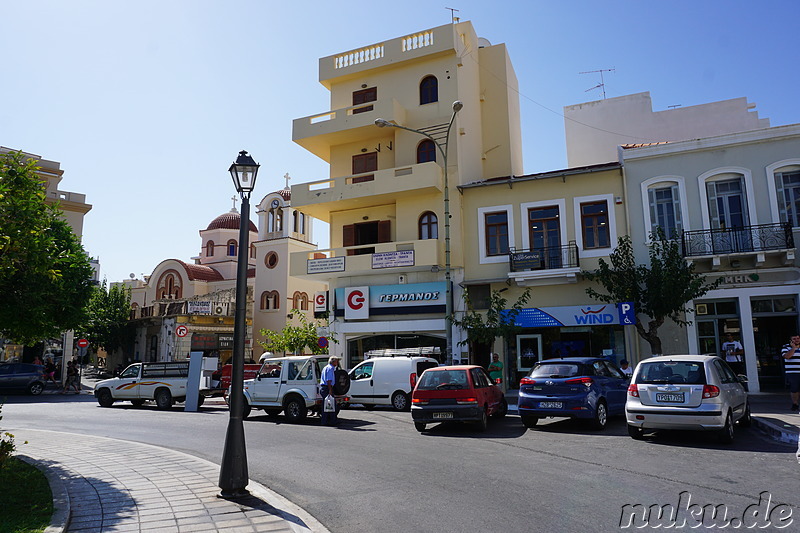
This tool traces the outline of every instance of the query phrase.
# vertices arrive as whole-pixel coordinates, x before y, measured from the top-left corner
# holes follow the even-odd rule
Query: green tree
[[[36,164],[18,152],[0,155],[0,303],[0,334],[23,344],[31,344],[44,338],[58,337],[62,331],[74,329],[83,322],[86,305],[91,295],[91,282],[92,270],[87,256],[79,240],[62,217],[58,207],[46,203],[45,185],[36,174]]]
[[[453,324],[466,332],[466,339],[459,342],[458,345],[468,345],[471,354],[475,359],[482,353],[486,358],[498,336],[508,340],[521,329],[515,325],[516,318],[531,297],[530,289],[526,289],[511,307],[507,309],[507,299],[503,296],[502,291],[495,290],[491,291],[489,307],[484,313],[475,310],[467,290],[463,294],[463,298],[466,305],[466,310],[461,318],[453,318]],[[485,362],[474,360],[480,365]]]
[[[101,286],[94,287],[91,298],[87,307],[87,320],[78,330],[80,335],[88,339],[94,348],[103,347],[109,354],[126,346],[133,340],[133,330],[129,323],[130,313],[130,291],[122,286],[115,285],[108,289],[105,279]]]
[[[635,327],[639,335],[650,344],[652,355],[662,354],[662,343],[657,331],[668,318],[681,327],[692,323],[683,317],[694,310],[686,304],[701,297],[719,285],[721,278],[709,283],[706,278],[695,272],[693,263],[689,263],[682,255],[678,239],[667,239],[662,231],[655,231],[650,235],[649,256],[649,265],[640,265],[636,263],[630,236],[619,238],[618,246],[609,256],[610,264],[600,258],[598,270],[592,272],[584,271],[583,275],[589,280],[597,283],[606,291],[602,293],[591,287],[586,289],[587,295],[605,303],[632,302],[636,313]]]
[[[317,321],[308,321],[304,313],[297,310],[292,310],[291,314],[299,316],[300,325],[294,325],[288,324],[279,332],[261,328],[260,333],[267,340],[258,342],[265,350],[275,353],[284,353],[288,352],[297,355],[301,355],[307,351],[317,355],[328,353],[328,348],[320,347],[318,343],[319,336],[316,329],[322,325]],[[334,338],[326,336],[329,342],[339,342]]]

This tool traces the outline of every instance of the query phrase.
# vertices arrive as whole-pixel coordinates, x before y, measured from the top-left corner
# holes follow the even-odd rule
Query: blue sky
[[[600,99],[599,77],[578,72],[614,68],[604,78],[608,98],[650,90],[656,112],[672,105],[686,106],[745,96],[773,126],[800,123],[798,49],[794,23],[800,16],[800,0],[731,1],[711,0],[647,2],[451,0],[441,4],[412,0],[396,3],[337,1],[259,1],[159,0],[120,1],[6,0],[0,22],[0,50],[3,56],[0,78],[0,145],[59,161],[65,172],[62,189],[85,194],[93,209],[85,218],[84,245],[91,255],[100,259],[103,275],[111,281],[147,274],[166,257],[187,260],[200,253],[199,230],[232,206],[233,189],[227,169],[240,149],[247,149],[262,166],[254,200],[283,187],[287,171],[295,184],[327,177],[327,165],[291,142],[291,120],[329,110],[329,93],[317,82],[319,58],[450,22],[450,6],[492,44],[506,43],[519,78],[525,173],[566,168],[562,106]],[[319,244],[327,247],[327,236],[317,232]]]

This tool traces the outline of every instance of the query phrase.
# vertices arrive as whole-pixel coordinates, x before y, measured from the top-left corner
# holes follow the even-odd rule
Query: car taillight
[[[564,383],[569,384],[576,384],[580,383],[584,385],[588,388],[593,384],[593,379],[590,377],[583,377],[579,378],[576,378],[568,380]]]
[[[464,398],[455,400],[457,404],[463,404],[461,405],[468,404],[476,404],[478,403],[477,398],[472,397],[468,398]]]
[[[711,398],[719,396],[721,390],[717,386],[711,385],[704,385],[703,390],[703,398]]]
[[[520,382],[520,385],[531,385],[536,383],[536,381],[528,377],[524,377],[526,378],[522,378]]]
[[[429,403],[429,401],[427,400],[422,399],[418,398],[412,398],[412,404],[423,405],[425,405]]]
[[[410,385],[412,391],[415,387],[417,379],[417,374],[415,373],[411,373],[410,376]]]
[[[638,385],[634,384],[630,384],[627,390],[629,395],[633,397],[639,397]]]

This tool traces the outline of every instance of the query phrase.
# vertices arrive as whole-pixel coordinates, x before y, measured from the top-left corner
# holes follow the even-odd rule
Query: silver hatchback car
[[[653,357],[642,361],[637,366],[629,386],[625,410],[629,434],[633,439],[641,439],[645,431],[664,429],[716,431],[721,442],[728,443],[733,442],[735,421],[745,428],[751,424],[750,409],[747,394],[741,378],[737,377],[726,362],[717,356],[687,355]]]

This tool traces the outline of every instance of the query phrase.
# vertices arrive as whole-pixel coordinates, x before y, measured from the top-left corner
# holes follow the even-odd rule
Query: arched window
[[[438,101],[438,81],[435,76],[429,75],[422,79],[419,86],[420,98],[420,105],[436,102]]]
[[[260,310],[275,310],[279,309],[279,293],[276,291],[265,291],[261,294],[260,303]]]
[[[436,214],[429,211],[422,214],[419,219],[419,240],[434,239],[438,239],[438,220]]]
[[[417,147],[417,163],[434,162],[436,161],[436,147],[434,142],[426,139],[419,143]]]
[[[281,209],[276,209],[275,222],[275,226],[274,231],[282,231],[283,229],[283,210]]]
[[[309,297],[306,293],[297,291],[293,296],[293,309],[304,311],[308,310]]]
[[[298,218],[298,212],[293,210],[292,215],[293,220],[293,224],[292,226],[295,233],[299,231],[298,226],[299,223]]]
[[[229,240],[227,244],[228,254],[228,256],[237,256],[237,242],[234,240]]]
[[[180,281],[180,278],[174,270],[170,270],[161,275],[158,282],[156,294],[158,299],[178,299],[182,297],[182,289]]]
[[[255,258],[256,256],[256,249],[253,243],[250,246],[250,258]]]
[[[271,209],[268,213],[267,231],[271,233],[271,232],[275,231],[275,210]]]
[[[301,212],[300,211],[298,215],[299,219],[299,233],[304,234],[305,234],[305,215]]]
[[[213,257],[214,255],[214,242],[212,241],[208,241],[206,247],[206,256],[209,257]]]

